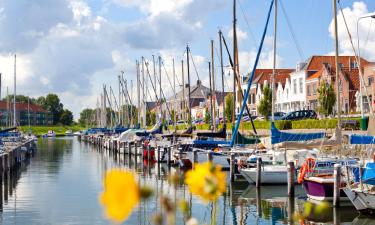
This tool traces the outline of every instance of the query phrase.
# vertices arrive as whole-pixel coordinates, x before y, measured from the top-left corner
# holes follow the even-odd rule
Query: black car
[[[317,117],[317,115],[315,111],[311,110],[300,110],[298,111],[294,111],[289,113],[282,117],[282,120],[294,120],[311,119],[316,119]]]

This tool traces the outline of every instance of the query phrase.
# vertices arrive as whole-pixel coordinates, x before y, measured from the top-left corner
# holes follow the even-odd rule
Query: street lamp
[[[363,82],[363,78],[361,68],[361,58],[360,53],[359,36],[359,24],[360,20],[366,18],[370,18],[375,19],[375,14],[371,14],[373,15],[366,15],[358,18],[357,21],[357,40],[358,58],[358,67],[360,78],[360,102],[361,118],[364,118],[363,101],[363,96],[362,89],[364,85]],[[370,104],[369,101],[368,104]]]

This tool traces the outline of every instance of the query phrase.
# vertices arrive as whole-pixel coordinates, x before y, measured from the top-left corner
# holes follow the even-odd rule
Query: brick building
[[[30,119],[30,125],[53,125],[53,117],[51,113],[45,110],[39,105],[23,103],[16,103],[16,119],[17,125],[29,125],[29,117]],[[4,101],[0,101],[0,125],[5,126],[13,123],[13,103],[9,104],[8,102]],[[30,116],[29,114],[30,111]]]

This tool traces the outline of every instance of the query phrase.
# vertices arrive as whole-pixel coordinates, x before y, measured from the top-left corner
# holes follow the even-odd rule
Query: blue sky
[[[17,66],[18,86],[21,94],[29,94],[33,96],[45,95],[49,92],[54,92],[60,95],[64,104],[73,111],[76,118],[84,107],[95,107],[103,83],[117,88],[116,77],[124,69],[126,79],[135,81],[135,60],[143,56],[150,60],[153,55],[163,57],[169,74],[172,74],[172,58],[176,59],[176,65],[180,64],[187,43],[190,44],[199,75],[205,84],[208,80],[207,63],[210,59],[210,39],[218,40],[218,29],[221,28],[231,47],[231,37],[228,37],[232,24],[232,1],[226,0],[43,0],[0,0],[0,71],[4,75],[3,96],[7,85],[12,92],[13,60],[12,55],[17,52],[18,58]],[[328,0],[281,0],[301,50],[302,56],[297,50],[286,22],[285,15],[279,3],[278,46],[277,51],[279,67],[292,68],[300,61],[317,54],[330,54],[333,50],[333,41],[330,26],[332,19],[332,2]],[[270,0],[238,0],[237,9],[241,73],[249,72],[252,65],[265,20]],[[341,0],[350,30],[356,42],[356,21],[358,17],[375,11],[375,1],[371,0],[355,1]],[[375,22],[368,18],[361,21],[360,27],[362,52],[369,60],[375,61]],[[269,28],[260,66],[265,67],[272,65],[272,50],[273,20]],[[351,54],[351,49],[341,15],[339,17],[340,53]],[[166,93],[172,93],[164,73],[163,78],[163,87]],[[176,67],[177,75],[180,76],[180,67]],[[220,65],[216,56],[216,65]]]

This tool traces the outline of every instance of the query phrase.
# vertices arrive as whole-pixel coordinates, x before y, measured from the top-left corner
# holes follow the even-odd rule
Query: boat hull
[[[278,170],[262,170],[261,173],[261,184],[287,184],[287,170],[285,165],[285,169],[281,168]],[[250,183],[256,183],[257,175],[257,169],[255,168],[249,168],[245,169],[241,169],[240,174]]]
[[[356,209],[362,213],[367,214],[375,214],[375,195],[373,194],[365,193],[359,190],[353,190],[347,187],[343,189],[346,194],[348,198],[352,203]]]
[[[303,182],[303,186],[305,190],[307,196],[311,199],[321,201],[332,201],[333,199],[333,194],[334,186],[333,182],[325,182],[323,183],[312,180],[307,180],[306,178]],[[348,200],[346,194],[341,188],[340,193],[340,200]]]

